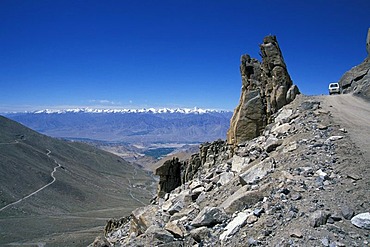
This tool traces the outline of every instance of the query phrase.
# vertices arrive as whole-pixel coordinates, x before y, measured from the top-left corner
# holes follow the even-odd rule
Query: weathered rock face
[[[354,67],[343,75],[339,81],[343,93],[352,93],[370,100],[370,43],[370,28],[369,28],[366,41],[367,57],[362,63]]]
[[[199,153],[192,155],[191,159],[187,160],[182,163],[182,184],[193,179],[198,175],[199,176],[202,171],[210,168],[216,164],[220,163],[227,160],[231,157],[231,151],[224,140],[218,140],[211,143],[205,143],[201,144],[199,149]]]
[[[227,135],[227,140],[229,144],[237,145],[260,135],[268,123],[272,121],[271,116],[284,106],[292,101],[299,92],[298,87],[294,85],[288,73],[279,45],[275,36],[266,36],[260,46],[262,58],[262,63],[248,55],[242,55],[240,69],[242,80],[242,84],[241,95],[239,103],[230,122],[230,128]]]
[[[162,197],[167,193],[171,191],[177,187],[181,185],[181,162],[179,162],[178,158],[174,158],[174,159],[166,161],[162,166],[158,167],[155,171],[156,175],[160,176],[160,180],[158,184],[158,197]]]

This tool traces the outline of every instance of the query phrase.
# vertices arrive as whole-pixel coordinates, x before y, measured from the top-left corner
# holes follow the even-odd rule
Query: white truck
[[[335,94],[340,94],[340,87],[339,83],[330,83],[329,86],[329,93],[330,95]]]

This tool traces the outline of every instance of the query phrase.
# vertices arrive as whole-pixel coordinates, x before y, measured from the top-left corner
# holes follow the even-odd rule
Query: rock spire
[[[288,73],[276,36],[266,36],[260,46],[262,63],[246,54],[241,56],[241,60],[240,71],[242,79],[242,85],[240,101],[234,112],[227,135],[227,140],[229,144],[237,145],[260,135],[268,123],[272,121],[271,116],[275,113],[282,107],[292,101],[299,92],[298,87],[294,85]]]

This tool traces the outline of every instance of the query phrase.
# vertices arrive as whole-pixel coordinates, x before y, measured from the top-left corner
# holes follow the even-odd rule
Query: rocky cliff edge
[[[354,67],[348,71],[343,75],[339,81],[339,83],[344,93],[353,93],[358,96],[362,97],[370,101],[370,27],[368,30],[366,42],[367,57],[365,59],[362,63]]]
[[[352,144],[346,130],[334,122],[330,112],[323,109],[321,99],[300,95],[290,104],[285,106],[276,113],[271,115],[271,121],[260,136],[235,147],[233,155],[228,144],[222,140],[201,145],[199,153],[186,162],[175,159],[167,164],[161,176],[168,176],[167,172],[172,164],[180,178],[172,180],[176,183],[181,180],[181,185],[168,192],[164,192],[150,205],[137,209],[128,217],[118,220],[112,220],[107,224],[104,237],[96,240],[95,246],[329,246],[365,246],[369,245],[368,216],[369,202],[368,179],[369,169],[363,159],[359,150]]]

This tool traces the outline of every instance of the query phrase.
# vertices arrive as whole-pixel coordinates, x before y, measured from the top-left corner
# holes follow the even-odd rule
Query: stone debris
[[[348,220],[352,219],[352,217],[353,217],[355,213],[353,209],[347,206],[343,206],[345,207],[342,207],[341,212],[343,217]]]
[[[284,113],[288,119],[284,117],[268,126],[262,135],[233,148],[224,141],[218,141],[201,145],[199,154],[193,155],[191,159],[186,161],[174,160],[180,164],[179,172],[180,185],[153,201],[152,205],[135,210],[129,220],[123,220],[121,224],[112,222],[105,236],[108,242],[117,246],[145,246],[148,242],[155,246],[176,246],[180,243],[184,246],[280,246],[294,243],[299,246],[323,246],[322,240],[330,246],[361,246],[366,239],[365,234],[357,231],[368,231],[364,228],[356,227],[352,229],[345,228],[343,224],[351,220],[356,210],[366,206],[366,201],[346,201],[347,197],[356,191],[356,185],[367,181],[350,168],[359,161],[342,159],[338,153],[347,151],[356,152],[348,138],[334,138],[329,137],[340,136],[341,130],[330,123],[330,114],[320,115],[313,114],[314,109],[320,109],[320,102],[313,100],[307,100],[305,96],[300,96],[288,107],[293,113],[286,114],[284,106],[278,114]],[[289,132],[279,134],[271,132],[275,127],[287,123],[291,126]],[[265,148],[275,142],[280,144],[272,148]],[[319,121],[328,128],[319,128]],[[361,194],[361,198],[366,198],[366,194]],[[154,234],[152,230],[158,230],[158,234]]]
[[[325,225],[329,216],[329,214],[323,211],[320,210],[315,212],[310,216],[310,226],[314,227],[318,227],[322,225]]]
[[[290,234],[291,237],[298,238],[302,238],[303,237],[302,232],[298,229],[293,229],[293,230]]]
[[[177,238],[183,238],[184,236],[187,232],[185,228],[179,221],[180,220],[169,221],[165,226],[165,230],[166,230],[171,233],[172,233],[173,236]]]

